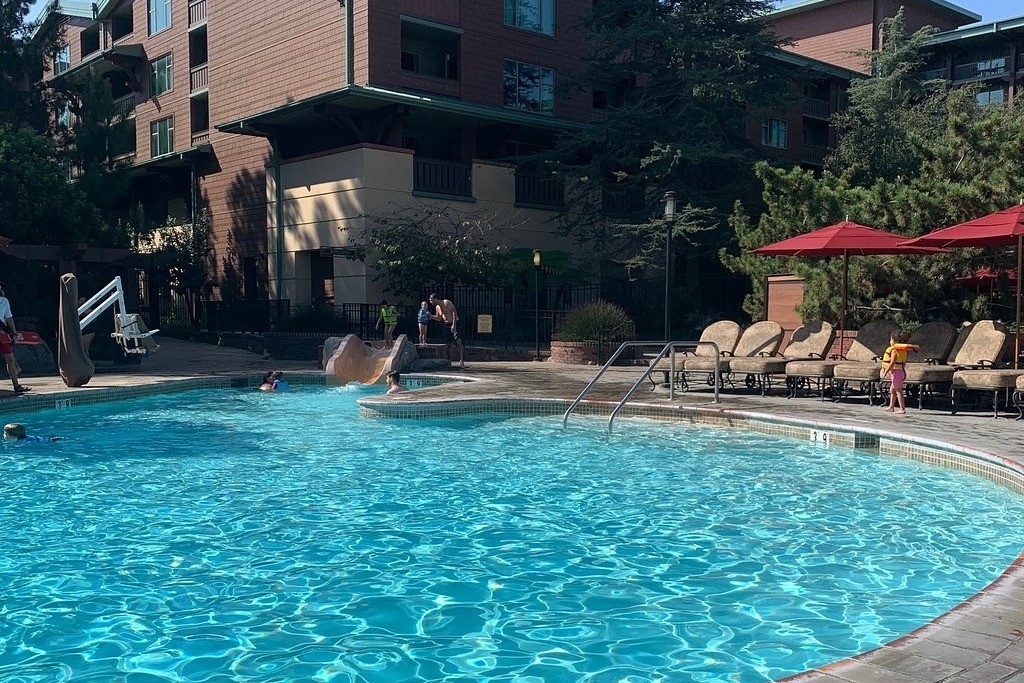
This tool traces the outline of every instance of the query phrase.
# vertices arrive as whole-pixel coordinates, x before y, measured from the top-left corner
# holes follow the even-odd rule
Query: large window
[[[785,149],[788,147],[788,125],[786,121],[775,119],[767,119],[762,123],[761,138],[761,144],[764,146]]]
[[[169,91],[173,88],[173,66],[172,55],[168,54],[151,62],[151,68],[150,91],[151,96],[157,96]]]
[[[504,0],[504,22],[507,26],[511,26],[548,35],[554,35],[554,0]]]
[[[1006,93],[1001,87],[994,89],[981,91],[976,94],[976,101],[979,106],[984,106],[1002,104],[1006,99]]]
[[[506,107],[542,113],[553,113],[553,108],[555,73],[553,69],[512,61],[504,61],[504,103]]]
[[[58,75],[66,71],[70,68],[70,62],[71,58],[70,53],[70,46],[66,45],[62,45],[54,52],[54,57],[53,74]]]
[[[148,4],[148,17],[149,35],[155,34],[171,26],[171,0],[147,0]]]
[[[151,157],[157,157],[172,152],[174,148],[173,138],[174,128],[173,117],[169,117],[151,123]]]

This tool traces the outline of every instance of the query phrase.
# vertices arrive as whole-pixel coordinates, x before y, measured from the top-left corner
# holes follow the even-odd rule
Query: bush
[[[303,333],[348,333],[348,325],[344,317],[333,308],[306,308],[298,311],[286,320],[282,322],[277,331]]]
[[[630,339],[635,335],[633,322],[621,307],[604,301],[598,301],[570,311],[552,336],[554,341],[577,342],[620,341]]]

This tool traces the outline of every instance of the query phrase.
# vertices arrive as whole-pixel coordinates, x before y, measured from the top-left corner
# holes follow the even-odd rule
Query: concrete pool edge
[[[1024,552],[987,587],[929,623],[904,636],[871,651],[778,680],[790,683],[842,683],[947,681],[957,683],[992,681],[1024,683]],[[922,460],[942,466],[957,467],[991,479],[1024,494],[1024,465],[997,453],[872,427],[793,417],[766,411],[634,401],[622,415],[693,423],[698,425],[747,429],[808,440],[816,432],[828,434],[830,443]],[[363,414],[403,413],[399,417],[435,417],[502,412],[513,415],[562,414],[570,399],[529,397],[529,386],[515,387],[517,395],[501,395],[509,390],[509,382],[465,376],[409,373],[402,380],[423,380],[422,387],[445,383],[445,388],[360,399]],[[199,377],[157,379],[151,383],[120,387],[89,387],[24,396],[0,402],[0,415],[122,400],[199,389],[255,388],[259,379],[251,373],[226,373]],[[324,385],[323,372],[289,372],[289,380],[296,385]],[[606,417],[616,402],[599,400],[586,403],[580,414]],[[451,383],[467,383],[486,393],[470,395]]]

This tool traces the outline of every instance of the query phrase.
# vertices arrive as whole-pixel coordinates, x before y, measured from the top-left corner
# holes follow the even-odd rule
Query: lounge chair
[[[739,374],[744,373],[755,378],[763,397],[771,387],[773,375],[784,373],[788,363],[799,360],[822,360],[830,349],[836,337],[835,329],[829,322],[815,321],[803,325],[795,330],[784,352],[780,356],[744,358],[738,357],[730,359],[729,366],[732,373]]]
[[[909,343],[919,345],[921,350],[909,354],[907,374],[909,379],[911,373],[910,364],[918,366],[924,363],[938,364],[945,361],[956,338],[957,333],[954,327],[948,323],[935,321],[924,324],[912,333]],[[875,395],[886,395],[881,390],[881,356],[876,360],[864,362],[845,362],[835,366],[833,375],[836,382],[845,382],[848,386],[853,383],[860,383],[868,397],[870,405],[874,405]],[[923,403],[924,383],[915,379],[922,374],[915,367],[913,384],[917,385],[923,390],[918,403]]]
[[[959,408],[958,399],[963,390],[993,392],[993,415],[998,416],[999,394],[1015,389],[1017,377],[1024,374],[1024,370],[1002,369],[997,368],[1007,347],[1009,334],[1004,326],[995,320],[978,321],[969,328],[960,345],[953,353],[950,362],[946,365],[925,369],[940,381],[950,382],[951,413],[955,414]]]
[[[734,321],[724,320],[709,324],[701,333],[699,341],[704,343],[698,345],[694,351],[681,354],[677,354],[675,365],[676,376],[671,380],[683,382],[683,362],[685,358],[694,357],[705,357],[713,359],[717,355],[714,347],[709,344],[714,343],[718,348],[718,353],[732,353],[735,349],[742,332],[740,325]],[[660,361],[649,376],[652,383],[656,385],[652,375],[655,370],[664,373],[664,384],[668,384],[670,379],[671,363],[669,357]]]
[[[920,349],[915,353],[910,354],[905,369],[907,377],[905,382],[906,386],[917,392],[918,408],[922,408],[926,396],[932,394],[932,387],[938,383],[930,369],[949,362],[953,358],[955,350],[961,348],[966,338],[962,339],[954,326],[948,323],[935,321],[924,324],[912,333],[910,343],[919,345]]]
[[[732,364],[734,360],[760,357],[765,358],[775,356],[783,339],[784,331],[778,323],[771,321],[760,321],[744,330],[732,353],[724,353],[718,360],[718,367],[723,379],[732,373]],[[716,359],[712,356],[691,356],[683,359],[683,388],[686,389],[690,378],[695,375],[708,373],[708,384],[713,386],[714,382],[713,376],[716,366]]]
[[[848,351],[845,358],[818,360],[794,361],[786,365],[785,370],[790,391],[790,397],[794,397],[801,387],[815,385],[822,400],[824,400],[826,389],[832,385],[836,366],[849,362],[862,363],[873,363],[879,360],[888,346],[891,334],[900,327],[892,320],[881,320],[867,323],[859,330]]]

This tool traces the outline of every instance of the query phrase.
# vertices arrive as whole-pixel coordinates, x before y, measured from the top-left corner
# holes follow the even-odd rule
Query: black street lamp
[[[540,344],[540,297],[539,280],[542,262],[542,251],[536,248],[533,252],[533,263],[535,275],[535,361],[541,361]]]
[[[664,217],[666,224],[665,269],[664,321],[664,333],[666,343],[671,341],[671,294],[672,272],[672,236],[674,224],[676,217],[676,197],[674,191],[669,191],[664,194],[665,205],[664,210]]]

